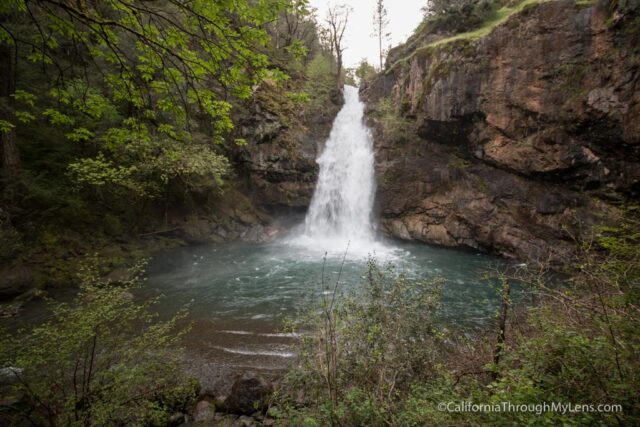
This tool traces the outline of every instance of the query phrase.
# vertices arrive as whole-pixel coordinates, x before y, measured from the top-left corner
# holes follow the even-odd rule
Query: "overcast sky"
[[[350,15],[345,35],[345,44],[347,48],[343,55],[345,67],[355,67],[362,58],[367,58],[368,62],[379,66],[377,40],[372,37],[373,29],[373,16],[375,8],[375,0],[335,0],[330,2],[326,0],[310,0],[311,5],[318,9],[317,13],[318,21],[322,23],[326,15],[328,4],[348,4],[353,10]],[[395,46],[404,41],[410,35],[420,22],[423,15],[420,9],[427,4],[427,0],[386,0],[385,5],[389,22],[388,31],[391,35],[391,45]]]

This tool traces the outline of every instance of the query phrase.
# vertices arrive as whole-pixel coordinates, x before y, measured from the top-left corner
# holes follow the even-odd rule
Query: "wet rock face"
[[[257,204],[263,206],[282,206],[296,208],[303,208],[309,205],[318,174],[318,167],[315,161],[318,141],[314,141],[306,135],[300,135],[300,144],[295,147],[288,147],[278,140],[265,144],[258,144],[250,143],[244,154],[244,167],[250,194]]]
[[[328,136],[334,119],[341,107],[342,102],[339,98],[328,100],[325,108],[320,112],[279,111],[287,101],[280,98],[283,94],[275,94],[267,87],[258,98],[245,117],[240,119],[240,136],[247,141],[247,145],[237,150],[233,157],[238,174],[243,180],[247,193],[258,206],[277,209],[296,209],[305,208],[309,205],[317,179],[319,170],[316,161],[318,151]]]
[[[526,8],[480,40],[455,42],[409,51],[400,47],[390,53],[390,70],[362,89],[375,130],[378,188],[377,200],[383,230],[397,237],[451,246],[469,246],[520,259],[542,259],[565,256],[574,246],[567,233],[615,214],[610,202],[640,198],[640,67],[636,52],[640,37],[637,9],[612,12],[599,5],[582,7],[569,0],[546,2]],[[402,140],[385,129],[376,110],[380,98],[391,98],[397,113],[407,121],[411,136]]]

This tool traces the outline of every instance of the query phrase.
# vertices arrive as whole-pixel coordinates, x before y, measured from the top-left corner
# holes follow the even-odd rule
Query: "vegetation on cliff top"
[[[428,14],[425,19],[415,31],[413,37],[402,50],[411,53],[395,61],[387,70],[393,70],[397,65],[408,63],[415,56],[441,46],[456,42],[471,42],[486,36],[495,28],[504,23],[512,16],[534,5],[548,0],[512,0],[510,1],[478,2],[460,2],[460,7],[449,9],[437,8],[432,14]],[[434,37],[425,43],[420,43],[423,38],[430,36]]]

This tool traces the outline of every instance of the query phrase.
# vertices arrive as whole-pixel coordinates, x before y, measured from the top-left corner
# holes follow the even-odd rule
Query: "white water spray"
[[[306,218],[302,235],[295,239],[295,243],[302,244],[310,248],[321,249],[335,255],[345,251],[349,243],[349,254],[364,255],[379,251],[383,246],[376,241],[372,219],[375,180],[374,175],[374,157],[372,139],[370,132],[363,122],[364,104],[358,99],[358,92],[355,87],[345,86],[345,103],[335,120],[329,137],[321,154],[317,160],[320,168],[318,182]]]

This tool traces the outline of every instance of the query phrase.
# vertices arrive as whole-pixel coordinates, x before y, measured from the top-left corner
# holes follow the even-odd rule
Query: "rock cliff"
[[[341,94],[336,91],[323,102],[323,109],[297,111],[294,104],[275,88],[266,85],[256,94],[256,99],[240,120],[240,136],[247,140],[247,145],[238,151],[234,157],[237,171],[244,184],[245,190],[256,205],[271,210],[303,210],[309,205],[318,175],[318,166],[316,162],[317,150],[329,135],[333,121],[343,102]]]
[[[395,237],[444,245],[474,247],[517,259],[552,259],[566,255],[574,246],[572,238],[587,226],[615,217],[617,203],[637,199],[640,191],[640,15],[637,3],[624,6],[563,0],[542,2],[530,1],[485,35],[478,37],[476,33],[435,36],[414,35],[406,44],[390,51],[385,72],[363,85],[360,92],[368,104],[370,122],[374,126],[378,180],[377,202],[383,230]]]

